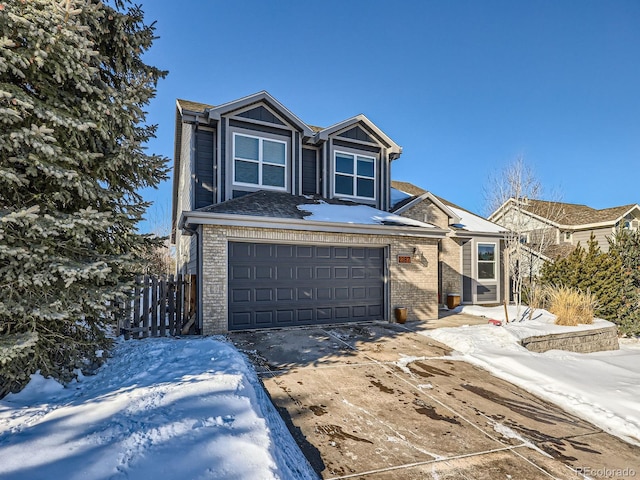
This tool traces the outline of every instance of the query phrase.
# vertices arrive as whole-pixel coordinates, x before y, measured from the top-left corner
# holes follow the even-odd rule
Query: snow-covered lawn
[[[181,479],[313,479],[317,478],[259,384],[253,370],[233,346],[213,338],[193,339],[155,339],[119,342],[113,355],[95,376],[86,377],[64,388],[55,381],[36,375],[23,391],[0,400],[0,479],[11,479]]]
[[[152,339],[118,343],[113,355],[95,376],[85,377],[64,388],[55,381],[35,375],[25,390],[0,401],[0,478],[4,479],[168,479],[313,479],[317,477],[295,443],[261,387],[253,370],[235,348],[220,338]],[[500,327],[487,324],[455,328],[445,328],[422,332],[455,349],[454,358],[476,364],[511,382],[576,414],[628,441],[640,445],[640,343],[636,340],[621,341],[621,350],[586,354],[552,351],[540,354],[530,352],[519,345],[520,338],[578,328],[595,328],[609,324],[600,320],[592,326],[556,327],[548,312],[536,312],[532,321],[510,323]],[[495,319],[504,319],[503,308],[464,307],[463,312]]]
[[[584,354],[553,350],[543,353],[532,353],[519,344],[519,340],[530,336],[592,328],[598,328],[612,324],[603,320],[597,320],[591,325],[581,325],[577,327],[564,327],[553,325],[554,316],[545,311],[535,310],[532,320],[517,321],[498,327],[489,324],[432,330],[423,333],[455,349],[454,357],[477,365],[504,379],[585,419],[605,430],[631,443],[640,445],[640,342],[636,339],[620,339],[620,350]],[[461,312],[504,321],[504,307],[487,308],[470,306],[461,308]],[[509,316],[512,321],[516,317],[515,307],[510,307]]]

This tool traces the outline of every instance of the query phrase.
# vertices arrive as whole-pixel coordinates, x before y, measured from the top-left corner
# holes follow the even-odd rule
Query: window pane
[[[357,196],[370,198],[374,198],[374,180],[369,179],[357,178]]]
[[[283,143],[265,140],[263,142],[263,162],[273,163],[281,165],[285,165],[285,144]]]
[[[262,184],[268,186],[285,187],[285,171],[284,167],[275,166],[271,165],[263,165],[263,171]]]
[[[235,160],[235,181],[238,182],[254,184],[258,184],[258,165],[257,163]]]
[[[336,172],[350,174],[354,174],[354,160],[353,162],[354,157],[349,155],[340,154],[336,154]]]
[[[357,166],[357,174],[360,176],[364,176],[372,178],[374,177],[374,160],[358,157]]]
[[[495,252],[495,245],[478,245],[478,260],[483,261],[494,261],[495,259],[494,250]]]
[[[247,137],[239,135],[235,135],[235,157],[240,158],[252,160],[258,160],[259,150],[259,140],[256,138]]]
[[[495,279],[494,266],[495,264],[492,262],[488,263],[478,263],[478,275],[479,279]]]
[[[338,194],[353,195],[353,178],[348,176],[336,175],[335,178],[335,193]]]

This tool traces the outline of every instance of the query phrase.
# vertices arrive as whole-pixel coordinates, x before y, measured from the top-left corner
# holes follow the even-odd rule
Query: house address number
[[[403,264],[410,264],[411,262],[411,256],[405,256],[399,255],[398,258],[398,263]]]

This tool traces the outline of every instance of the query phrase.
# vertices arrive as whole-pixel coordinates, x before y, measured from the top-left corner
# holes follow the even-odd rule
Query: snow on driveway
[[[164,479],[313,479],[317,478],[261,387],[252,368],[248,366],[239,352],[226,342],[212,338],[192,339],[151,339],[118,343],[112,356],[95,376],[85,377],[64,388],[55,381],[36,375],[22,393],[9,395],[0,401],[0,476],[3,480],[20,479]]]
[[[506,380],[579,416],[608,432],[636,445],[640,445],[640,342],[636,339],[620,339],[620,350],[585,354],[556,350],[539,353],[531,352],[520,345],[519,341],[525,337],[585,329],[600,328],[612,324],[603,320],[597,320],[591,325],[581,325],[577,327],[563,327],[554,325],[554,316],[543,310],[535,310],[533,319],[507,323],[501,328],[489,324],[454,328],[444,328],[422,332],[454,349],[453,357],[475,364]],[[486,308],[474,306],[465,307],[460,309],[464,313],[500,320],[505,319],[503,307]],[[515,307],[510,307],[509,318],[516,319]]]

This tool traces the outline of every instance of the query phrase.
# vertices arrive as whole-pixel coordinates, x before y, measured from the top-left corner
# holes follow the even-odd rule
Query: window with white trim
[[[375,158],[367,156],[337,151],[334,154],[334,192],[336,196],[345,196],[364,199],[375,199],[375,187],[376,177]]]
[[[478,279],[489,280],[496,280],[496,244],[477,244],[477,259]]]
[[[286,142],[266,138],[234,133],[233,138],[233,181],[234,185],[255,186],[277,190],[286,190]]]

